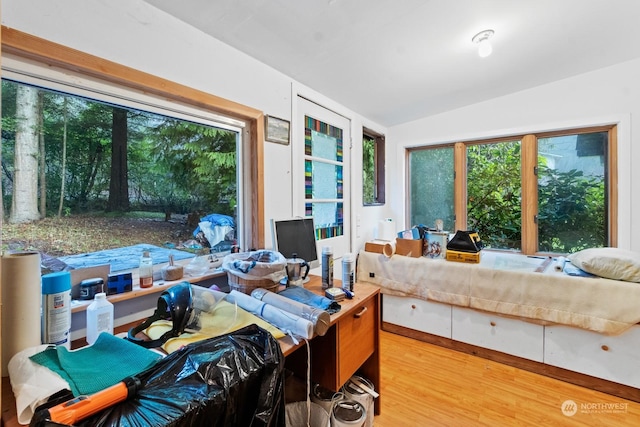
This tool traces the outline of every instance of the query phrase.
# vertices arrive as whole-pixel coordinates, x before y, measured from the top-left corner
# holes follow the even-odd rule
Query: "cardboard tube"
[[[392,242],[386,242],[383,248],[383,254],[388,258],[394,255],[396,251],[396,244]]]
[[[1,279],[3,308],[1,317],[2,349],[2,376],[8,376],[7,365],[11,358],[19,352],[29,347],[41,345],[41,287],[40,254],[36,252],[20,252],[2,255]]]

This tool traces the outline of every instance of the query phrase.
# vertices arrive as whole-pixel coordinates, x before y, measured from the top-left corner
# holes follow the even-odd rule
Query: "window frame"
[[[264,148],[261,142],[264,141],[264,115],[262,111],[174,82],[40,38],[2,25],[2,37],[1,42],[3,55],[7,53],[23,60],[30,61],[73,73],[77,73],[87,78],[105,82],[133,92],[146,93],[179,104],[229,118],[233,121],[244,124],[242,137],[246,142],[246,149],[242,160],[246,165],[243,180],[246,191],[242,194],[245,214],[241,217],[244,241],[240,243],[241,247],[249,249],[265,247],[264,200]]]
[[[538,230],[536,220],[538,212],[538,182],[537,169],[538,139],[568,135],[575,135],[587,133],[608,132],[605,185],[607,196],[607,220],[608,246],[617,247],[618,243],[618,169],[617,124],[612,124],[588,127],[570,128],[554,131],[536,132],[513,135],[496,138],[474,140],[408,148],[406,159],[408,164],[411,151],[426,150],[445,147],[453,147],[454,155],[454,204],[455,226],[456,230],[467,230],[467,147],[472,145],[498,143],[516,140],[521,140],[521,167],[522,203],[522,246],[520,252],[526,255],[538,254]],[[410,197],[406,206],[407,218],[411,217]],[[410,170],[407,166],[407,183],[410,183]]]
[[[386,191],[385,170],[386,154],[385,137],[384,135],[364,127],[363,128],[363,142],[366,137],[374,141],[375,146],[374,151],[374,201],[370,203],[366,203],[364,200],[364,190],[363,193],[363,206],[378,206],[386,204]]]

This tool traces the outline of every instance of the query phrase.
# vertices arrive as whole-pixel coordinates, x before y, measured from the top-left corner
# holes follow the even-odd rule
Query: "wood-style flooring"
[[[375,417],[375,427],[482,426],[634,426],[640,426],[640,403],[634,402],[464,353],[387,332],[380,331],[381,371],[381,415]],[[567,413],[574,408],[575,415],[569,416],[563,413],[563,407]]]

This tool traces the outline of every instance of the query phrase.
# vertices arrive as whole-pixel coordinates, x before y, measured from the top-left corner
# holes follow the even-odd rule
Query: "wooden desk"
[[[379,344],[380,309],[380,295],[378,287],[367,283],[355,283],[355,297],[351,300],[340,301],[342,309],[338,313],[331,315],[330,326],[326,334],[321,337],[315,337],[308,342],[311,353],[311,383],[318,383],[329,389],[337,391],[353,374],[358,373],[372,382],[376,391],[380,391],[380,367]],[[295,345],[289,336],[278,340],[286,358],[285,365],[301,378],[305,380],[307,373],[307,346],[304,340]],[[2,379],[2,422],[4,427],[17,427],[21,425],[17,420],[15,401],[8,376]],[[314,275],[305,287],[317,293],[322,293],[320,278]],[[116,333],[124,332],[139,322],[135,322],[115,328]],[[380,414],[382,395],[375,400],[375,415]],[[79,347],[85,344],[84,338],[73,342],[73,347]]]

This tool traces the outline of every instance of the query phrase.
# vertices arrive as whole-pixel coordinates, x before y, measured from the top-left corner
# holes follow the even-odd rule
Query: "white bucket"
[[[330,414],[333,406],[335,402],[339,401],[344,399],[344,394],[340,392],[335,392],[319,385],[320,384],[315,384],[312,389],[311,396],[310,394],[311,401],[321,406]]]
[[[366,411],[362,404],[353,400],[340,400],[333,406],[331,416],[331,427],[361,427],[366,425]]]
[[[345,384],[342,388],[342,390],[347,400],[351,400],[361,404],[367,414],[366,419],[366,423],[362,425],[368,427],[372,427],[374,420],[374,397],[358,385],[357,382],[360,382],[372,390],[374,390],[374,385],[369,380],[359,376],[352,376]]]

